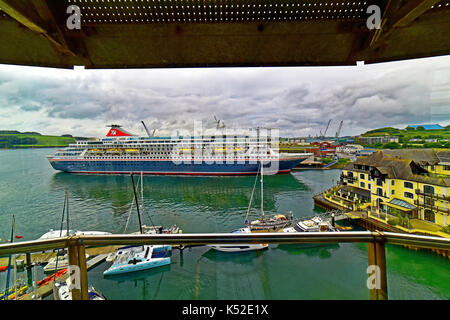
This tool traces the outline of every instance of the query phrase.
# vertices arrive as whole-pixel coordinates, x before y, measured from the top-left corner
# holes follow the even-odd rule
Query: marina
[[[220,252],[204,246],[200,246],[172,251],[171,264],[146,271],[106,278],[102,274],[112,265],[103,259],[119,247],[99,248],[87,248],[86,253],[93,257],[100,256],[103,260],[88,271],[89,283],[109,299],[332,299],[369,299],[369,294],[366,286],[367,244],[343,243],[313,248],[304,248],[287,244],[270,244],[266,250],[237,253]],[[75,230],[101,230],[121,235],[128,218],[133,192],[129,176],[91,176],[55,173],[44,157],[48,150],[30,149],[26,150],[0,151],[1,160],[5,163],[2,173],[7,173],[7,189],[2,189],[4,196],[10,199],[9,203],[0,202],[2,211],[10,207],[17,208],[16,221],[17,233],[23,236],[23,241],[37,239],[51,228],[58,229],[64,200],[64,190],[69,188],[71,197],[71,227]],[[144,176],[144,203],[155,224],[167,226],[177,224],[185,233],[228,232],[242,226],[255,181],[255,177],[174,177]],[[400,246],[387,244],[386,248],[387,270],[389,277],[389,299],[450,299],[450,289],[448,279],[448,259],[426,252],[409,250]],[[314,206],[312,197],[330,186],[339,179],[340,170],[312,171],[264,177],[264,209],[268,214],[292,211],[295,222],[325,211]],[[0,216],[1,224],[8,227],[1,230],[1,238],[6,239],[11,222],[9,216]],[[129,231],[139,229],[136,213],[130,216]],[[31,254],[32,261],[51,259],[50,253]],[[259,206],[253,205],[248,216],[253,219],[260,217]],[[331,284],[325,289],[317,287],[317,282],[325,279]],[[300,268],[303,275],[302,280],[290,277]],[[0,286],[4,288],[6,272],[1,272]],[[349,223],[336,217],[336,222],[343,227]],[[254,204],[260,202],[259,192],[255,192]],[[42,270],[38,269],[38,279],[46,278]],[[25,180],[30,182],[24,191],[21,186]],[[46,299],[52,299],[50,287]],[[26,204],[33,198],[33,207]],[[19,165],[15,170],[11,167],[14,163]],[[354,225],[354,231],[363,229]],[[4,256],[1,264],[8,263]],[[25,260],[24,256],[16,258]]]

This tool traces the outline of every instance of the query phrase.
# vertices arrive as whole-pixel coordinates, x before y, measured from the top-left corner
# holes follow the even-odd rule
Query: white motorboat
[[[72,236],[77,235],[75,236],[82,235],[108,235],[112,234],[110,232],[96,231],[89,231],[69,230],[62,230],[64,231],[50,229],[50,231],[46,233],[39,238],[40,240],[47,239],[52,239],[62,237]]]
[[[293,227],[285,228],[284,227],[283,232],[335,232],[339,232],[339,229],[338,229],[334,227],[328,222],[323,220],[319,217],[313,217],[312,219],[300,221]]]
[[[54,282],[53,287],[53,292],[55,301],[56,300],[72,300],[72,296],[68,285],[64,282]],[[89,300],[106,300],[106,297],[102,294],[98,292],[95,288],[89,286],[88,291]]]
[[[227,252],[241,252],[250,251],[261,250],[267,248],[268,248],[268,244],[217,244],[215,245],[207,245],[210,247],[218,251]],[[234,230],[230,233],[236,234],[237,233],[251,233],[251,232],[250,228],[242,228]]]
[[[56,257],[50,259],[47,264],[43,267],[45,273],[57,271],[67,268],[68,268],[69,264],[68,260],[68,256],[66,253],[65,255],[61,257],[57,255]],[[90,255],[86,254],[86,259],[88,259]]]

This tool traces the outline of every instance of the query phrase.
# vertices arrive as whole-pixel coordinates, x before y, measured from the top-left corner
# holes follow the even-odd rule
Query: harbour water
[[[241,253],[221,253],[202,246],[173,252],[172,265],[134,274],[105,278],[102,272],[109,267],[109,263],[103,263],[88,272],[89,283],[110,299],[368,299],[367,278],[367,244],[341,244],[328,247],[304,249],[293,245],[272,245],[265,251]],[[123,233],[133,197],[130,176],[115,176],[78,175],[58,172],[52,169],[45,156],[55,149],[24,149],[19,150],[0,150],[0,237],[4,240],[10,237],[11,217],[15,213],[17,234],[23,236],[22,240],[34,240],[50,229],[59,229],[65,190],[70,192],[70,229],[108,231],[114,233]],[[149,216],[156,225],[178,224],[184,232],[227,232],[242,226],[253,186],[255,177],[190,177],[144,176],[145,223],[150,224]],[[388,294],[390,299],[450,299],[450,261],[446,258],[426,252],[418,252],[397,246],[387,245]],[[296,220],[322,210],[314,207],[312,196],[336,183],[340,170],[310,170],[294,172],[288,175],[267,176],[264,180],[264,207],[266,213],[285,213],[291,210]],[[128,232],[139,230],[135,210],[130,218]],[[251,216],[258,217],[260,197],[256,191]],[[0,273],[0,288],[4,288],[6,273]]]

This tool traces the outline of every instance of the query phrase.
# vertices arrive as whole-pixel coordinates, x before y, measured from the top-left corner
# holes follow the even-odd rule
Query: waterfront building
[[[363,146],[355,144],[345,144],[347,145],[343,145],[336,148],[336,152],[347,154],[355,154],[363,150],[364,148]]]
[[[354,209],[367,210],[371,217],[386,223],[396,218],[408,218],[408,224],[411,219],[421,220],[426,223],[431,223],[441,227],[449,225],[450,203],[450,149],[410,149],[408,150],[385,150],[376,152],[370,156],[360,157],[354,162],[347,165],[343,168],[339,184],[332,192],[332,196],[326,199],[333,202],[337,201],[348,208]]]
[[[382,144],[395,142],[396,143],[400,142],[399,141],[399,137],[397,136],[372,136],[368,137],[362,136],[359,136],[355,137],[355,143],[363,145],[370,145],[380,143]]]
[[[409,125],[407,128],[412,128],[417,130],[418,127],[422,127],[425,130],[442,130],[445,128],[438,124],[426,124],[424,125]],[[406,130],[408,129],[404,129]]]

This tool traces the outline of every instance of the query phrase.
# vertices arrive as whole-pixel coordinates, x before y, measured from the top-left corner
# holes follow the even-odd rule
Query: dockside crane
[[[321,138],[324,138],[326,135],[326,133],[332,120],[330,119],[323,134],[322,133],[321,131]]]
[[[336,138],[339,138],[341,131],[343,123],[343,120],[341,120],[340,124],[336,133]]]

